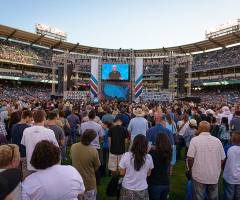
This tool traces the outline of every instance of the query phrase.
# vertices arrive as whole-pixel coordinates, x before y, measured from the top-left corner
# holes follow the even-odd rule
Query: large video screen
[[[118,100],[119,101],[129,101],[130,83],[128,82],[103,82],[101,85],[101,94],[109,101],[110,101],[114,100],[115,96]]]
[[[129,80],[129,64],[102,64],[102,80],[109,80],[113,81],[120,80]]]

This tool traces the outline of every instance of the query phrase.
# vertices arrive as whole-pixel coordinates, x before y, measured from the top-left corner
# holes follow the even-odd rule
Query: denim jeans
[[[96,181],[97,184],[101,182],[101,177],[98,169],[95,173]],[[100,158],[100,149],[96,149],[98,152],[99,160]]]
[[[184,148],[185,144],[184,140],[181,136],[181,138],[178,144],[177,151],[176,159],[179,160],[181,159],[181,150],[183,146]]]
[[[68,137],[68,145],[66,146],[71,147],[71,139],[73,136],[74,143],[77,143],[77,129],[75,128],[70,128],[71,135],[69,136]]]
[[[149,195],[150,200],[167,200],[168,195],[171,187],[170,188],[170,184],[168,185],[148,185],[148,189]]]
[[[66,148],[68,140],[68,136],[65,136],[65,143],[63,147],[62,145],[62,161],[65,161],[66,159]]]
[[[106,175],[106,169],[107,159],[109,156],[109,148],[102,148],[103,150],[103,161],[104,175]],[[111,174],[111,170],[109,170],[109,177]]]
[[[195,180],[192,177],[191,184],[191,199],[194,200],[203,200],[204,198],[205,189],[207,191],[208,197],[209,200],[218,200],[218,184],[206,184],[200,183]]]
[[[222,139],[221,140],[223,147],[227,146],[228,144],[228,140]]]
[[[235,200],[240,199],[240,185],[236,185],[227,183],[224,178],[223,180],[223,191],[222,198],[220,199],[225,200],[233,200],[235,196],[235,199],[237,199]]]

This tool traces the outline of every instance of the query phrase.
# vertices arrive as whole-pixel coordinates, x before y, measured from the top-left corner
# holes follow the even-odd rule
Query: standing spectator
[[[81,137],[81,142],[79,143],[73,144],[71,148],[70,155],[72,162],[73,167],[75,167],[80,174],[82,176],[85,187],[85,192],[83,196],[83,199],[97,200],[96,199],[97,190],[96,185],[96,180],[95,173],[100,165],[99,157],[98,152],[94,147],[90,146],[90,145],[97,136],[97,134],[95,130],[91,129],[85,129]]]
[[[37,143],[42,140],[48,140],[53,142],[55,146],[59,147],[58,143],[55,136],[54,132],[50,129],[44,127],[44,124],[46,120],[45,116],[46,116],[45,112],[41,110],[38,110],[33,113],[34,125],[24,130],[21,142],[21,144],[25,146],[26,147],[27,167],[28,170],[27,175],[29,175],[35,172],[36,172],[36,170],[30,163],[30,162],[34,148]],[[33,136],[34,133],[34,138]]]
[[[172,151],[172,144],[167,134],[163,132],[160,132],[156,134],[155,146],[154,150],[150,150],[149,153],[152,156],[154,167],[152,170],[151,175],[147,178],[149,195],[150,199],[156,199],[167,200],[167,197],[170,190],[170,180],[168,174],[168,168],[171,161],[173,152]]]
[[[64,146],[62,146],[62,161],[66,161],[67,160],[66,155],[66,148],[68,140],[68,136],[69,137],[71,136],[63,135],[65,136],[64,141]],[[62,109],[59,113],[59,119],[62,123],[63,125],[67,125],[70,129],[70,126],[68,121],[65,117],[64,119],[65,113]]]
[[[226,153],[226,158],[222,166],[223,170],[224,170],[223,175],[223,191],[222,200],[229,199],[240,199],[240,173],[239,162],[240,142],[240,131],[237,131],[233,132],[231,140],[232,140],[233,145],[231,145],[224,147],[225,155]]]
[[[121,126],[122,122],[120,118],[118,118],[117,120],[116,118],[115,125],[117,125],[109,129],[108,135],[109,153],[109,158],[108,169],[112,171],[112,175],[113,177],[116,176],[116,172],[123,154],[124,154],[127,147],[128,139],[129,135],[127,129]]]
[[[174,140],[173,135],[171,131],[172,130],[167,129],[165,126],[165,121],[161,119],[157,122],[157,125],[149,129],[146,135],[148,141],[153,143],[152,144],[154,147],[155,141],[155,137],[158,132],[165,132],[167,134],[171,141],[172,145],[176,144],[174,142]]]
[[[75,115],[75,109],[72,109],[71,116],[70,114],[67,118],[68,122],[69,122],[71,135],[68,138],[68,145],[66,146],[71,147],[71,139],[73,136],[73,142],[76,143],[77,141],[77,125],[80,124],[79,118]],[[65,111],[65,115],[66,117],[66,113]]]
[[[107,121],[112,122],[116,119],[115,118],[112,114],[111,116],[111,108],[109,107],[108,106],[106,110],[107,114],[103,116],[102,121],[102,122]]]
[[[204,192],[206,188],[209,199],[218,200],[218,184],[219,178],[221,171],[221,166],[225,158],[225,154],[220,140],[213,136],[209,133],[210,127],[210,123],[204,121],[199,124],[199,128],[198,130],[200,135],[196,137],[192,138],[188,151],[188,164],[190,172],[192,172],[191,190],[191,194],[192,200],[204,199]]]
[[[182,120],[182,115],[181,108],[177,108],[176,111],[176,115],[175,113],[174,118],[175,124],[179,123],[177,122]]]
[[[79,119],[80,123],[82,118],[81,116],[80,107],[76,106],[75,109],[75,114]]]
[[[66,104],[65,117],[66,119],[70,114],[71,116],[70,104],[68,104],[70,103]]]
[[[106,176],[106,167],[107,159],[109,156],[109,151],[108,136],[109,128],[110,128],[114,125],[113,123],[108,121],[104,121],[102,126],[104,130],[105,134],[103,143],[102,147],[103,151],[103,162],[104,176]],[[109,176],[111,176],[111,170],[109,170]]]
[[[0,124],[0,133],[2,136],[3,134],[5,138],[7,134],[7,133],[3,123],[1,121]]]
[[[183,135],[183,138],[186,145],[185,148],[185,159],[187,155],[187,154],[191,139],[195,136],[197,135],[197,121],[193,119],[191,119],[189,123],[189,127],[188,127]]]
[[[97,115],[100,119],[101,121],[103,117],[103,116],[107,114],[106,113],[102,108],[103,107],[98,107],[98,111]]]
[[[238,110],[239,111],[235,111],[235,117],[231,120],[230,125],[231,128],[233,132],[236,131],[240,131],[240,111]]]
[[[2,107],[0,109],[0,113],[3,111],[5,111],[7,107],[7,102],[3,102],[2,105]]]
[[[171,134],[175,134],[176,129],[176,125],[173,120],[172,117],[172,115],[170,114],[166,114],[165,118],[166,124],[166,128],[170,130],[173,133]],[[170,165],[169,175],[172,176],[173,174],[173,166],[176,162],[176,146],[174,143],[173,145],[172,149],[173,147],[172,159]]]
[[[48,121],[49,121],[47,125],[44,126],[52,130],[53,130],[54,133],[57,141],[59,145],[60,146],[64,146],[65,141],[64,140],[64,134],[63,129],[58,126],[55,124],[57,119],[57,115],[55,113],[51,112],[48,117]]]
[[[210,134],[215,137],[219,137],[218,136],[217,134],[219,130],[219,126],[215,124],[217,123],[216,117],[212,117],[211,120],[211,125]]]
[[[151,175],[151,171],[154,167],[152,157],[147,152],[149,151],[148,147],[148,143],[146,138],[143,134],[138,134],[134,139],[130,152],[126,152],[122,157],[121,161],[120,162],[120,175],[125,175],[123,179],[122,186],[120,193],[120,200],[130,200],[134,199],[138,196],[141,196],[141,199],[146,200],[144,199],[149,199],[148,190],[147,180],[146,178]]]
[[[177,149],[177,152],[176,159],[179,160],[181,159],[181,151],[182,147],[185,147],[184,138],[183,140],[183,135],[188,127],[189,127],[189,122],[188,124],[189,118],[188,114],[184,114],[183,119],[180,121],[178,121],[177,126],[177,128],[179,136],[179,141]]]
[[[128,127],[129,121],[129,117],[125,115],[126,111],[126,109],[125,108],[121,108],[120,113],[122,114],[117,114],[114,123],[116,120],[116,119],[120,118],[122,122],[122,126],[127,129]]]
[[[168,114],[170,114],[173,120],[174,118],[174,116],[172,112],[172,108],[170,107],[168,107],[167,110],[167,114],[163,114],[163,115],[162,119],[165,120],[165,116]]]
[[[31,163],[34,168],[38,170],[37,172],[26,178],[22,185],[22,200],[29,199],[56,199],[60,200],[73,199],[82,199],[83,194],[85,190],[84,184],[82,178],[78,172],[74,167],[67,165],[57,165],[60,160],[60,149],[51,142],[47,140],[42,140],[36,144],[31,159]]]
[[[135,137],[140,134],[146,136],[146,133],[148,129],[148,123],[146,119],[142,117],[145,113],[143,112],[141,108],[137,108],[133,113],[137,116],[131,120],[129,126],[128,125],[128,130],[131,135],[131,143],[130,141],[129,149],[130,149],[133,143],[134,137]]]
[[[15,144],[9,144],[7,145],[1,145],[0,148],[0,172],[2,172],[8,169],[17,168],[20,162],[20,156],[19,147]],[[13,190],[11,194],[13,200],[17,200],[21,199],[21,183],[19,183],[17,187]],[[2,185],[1,186],[2,188]]]
[[[223,146],[224,147],[228,145],[228,142],[230,138],[229,130],[228,119],[227,117],[223,117],[221,121],[221,125],[220,125],[218,134]]]
[[[89,121],[83,123],[81,126],[79,134],[82,135],[85,131],[85,130],[90,128],[94,130],[97,134],[93,141],[90,144],[90,146],[94,147],[97,151],[100,158],[100,146],[99,139],[102,140],[104,139],[105,132],[104,131],[102,127],[102,126],[95,122],[94,121],[96,114],[94,110],[90,111],[88,115]],[[99,171],[97,170],[95,174],[96,174],[96,176],[97,184],[101,184],[101,181]]]
[[[12,140],[11,142],[19,146],[19,150],[21,155],[20,164],[19,166],[23,173],[23,176],[26,177],[27,175],[27,165],[26,152],[26,148],[23,144],[22,146],[21,142],[24,130],[30,126],[26,124],[31,121],[32,116],[32,112],[28,110],[24,110],[21,116],[21,121],[13,126],[12,129],[11,134]]]

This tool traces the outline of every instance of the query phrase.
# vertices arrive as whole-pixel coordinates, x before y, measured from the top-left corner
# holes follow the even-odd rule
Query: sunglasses
[[[2,143],[1,145],[0,143],[0,146],[5,145],[7,145],[11,147],[12,149],[12,154],[11,161],[10,161],[11,163],[13,159],[15,146],[10,144],[6,144]]]

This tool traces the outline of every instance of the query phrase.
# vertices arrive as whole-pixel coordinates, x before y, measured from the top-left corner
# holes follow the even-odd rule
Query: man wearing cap
[[[130,149],[132,145],[134,139],[137,135],[141,134],[146,136],[146,133],[148,129],[148,123],[146,119],[141,116],[143,116],[145,115],[145,111],[144,113],[141,108],[137,108],[137,109],[133,111],[133,112],[136,117],[131,120],[129,125],[128,128],[129,134],[131,134],[131,140],[129,148]]]
[[[220,126],[223,117],[227,117],[228,119],[228,123],[230,126],[230,121],[232,120],[233,116],[233,114],[231,114],[230,109],[226,106],[225,106],[216,112],[215,113],[216,117],[217,116],[219,124]]]

